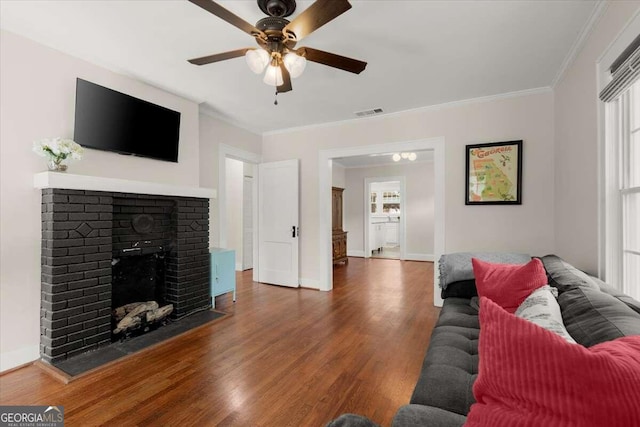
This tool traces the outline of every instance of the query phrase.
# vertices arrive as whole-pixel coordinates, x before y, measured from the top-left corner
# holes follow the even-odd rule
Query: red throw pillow
[[[569,343],[558,335],[528,321],[508,313],[487,298],[481,298],[480,306],[479,373],[473,389],[477,403],[472,405],[465,426],[542,426],[546,427],[565,426],[631,426],[640,424],[640,336],[627,336],[586,348],[578,344]]]
[[[478,295],[489,298],[509,312],[514,313],[523,301],[535,290],[547,284],[547,276],[542,262],[536,258],[532,259],[529,263],[521,265],[511,264],[501,264],[486,262],[472,257],[472,263]]]

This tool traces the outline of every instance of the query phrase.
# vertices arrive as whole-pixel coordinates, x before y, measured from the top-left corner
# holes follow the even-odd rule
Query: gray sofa
[[[478,337],[480,332],[475,284],[473,280],[464,280],[447,285],[442,292],[444,303],[438,320],[434,328],[418,380],[408,405],[402,406],[394,416],[392,427],[410,427],[423,426],[436,427],[461,426],[465,423],[467,414],[475,401],[472,390],[478,369]],[[578,270],[555,255],[548,255],[541,258],[548,276],[549,284],[558,289],[558,301],[567,330],[578,343],[587,347],[623,336],[640,334],[640,303],[601,281]],[[350,414],[344,415],[329,423],[329,427],[376,426],[375,421]]]

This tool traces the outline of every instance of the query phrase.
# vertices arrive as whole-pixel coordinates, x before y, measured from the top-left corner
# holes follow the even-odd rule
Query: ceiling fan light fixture
[[[296,78],[300,76],[304,72],[306,65],[307,60],[302,56],[296,54],[291,51],[284,56],[283,61],[285,66],[290,74],[291,78]]]
[[[282,70],[276,65],[271,64],[267,68],[264,77],[263,82],[271,86],[282,86],[283,82]]]
[[[393,154],[392,159],[396,162],[400,161],[402,159],[411,161],[415,161],[417,158],[417,154],[414,152],[400,152],[402,153],[397,153]]]
[[[263,49],[251,49],[246,52],[245,57],[247,63],[249,67],[254,73],[259,74],[265,69],[270,60],[270,55]]]
[[[307,60],[313,62],[359,75],[367,66],[366,62],[307,47],[298,50],[302,55],[296,53],[294,48],[298,42],[344,13],[352,7],[348,0],[317,0],[289,22],[287,18],[296,10],[296,0],[257,0],[258,7],[268,16],[258,20],[254,26],[213,0],[188,0],[193,4],[233,26],[255,39],[260,48],[242,48],[231,51],[189,59],[189,63],[200,66],[245,56],[248,67],[256,74],[264,73],[263,81],[268,85],[276,87],[276,94],[290,92],[292,88],[291,79],[298,77],[304,72]]]

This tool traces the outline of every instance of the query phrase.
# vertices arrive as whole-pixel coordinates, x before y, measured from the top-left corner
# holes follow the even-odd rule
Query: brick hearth
[[[142,253],[147,249],[162,247],[166,254],[165,301],[174,305],[173,316],[178,318],[198,310],[210,307],[208,238],[209,232],[209,199],[200,198],[44,188],[42,192],[42,292],[41,315],[41,357],[48,362],[60,361],[111,342],[111,301],[112,259],[124,255],[123,250],[139,247]],[[138,234],[131,225],[132,216],[143,213],[154,218],[154,229],[148,233]]]

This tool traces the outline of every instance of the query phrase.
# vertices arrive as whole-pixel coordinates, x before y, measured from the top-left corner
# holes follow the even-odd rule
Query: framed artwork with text
[[[522,186],[522,152],[523,140],[514,141],[466,145],[466,180],[465,205],[507,204],[522,204],[521,192]]]

